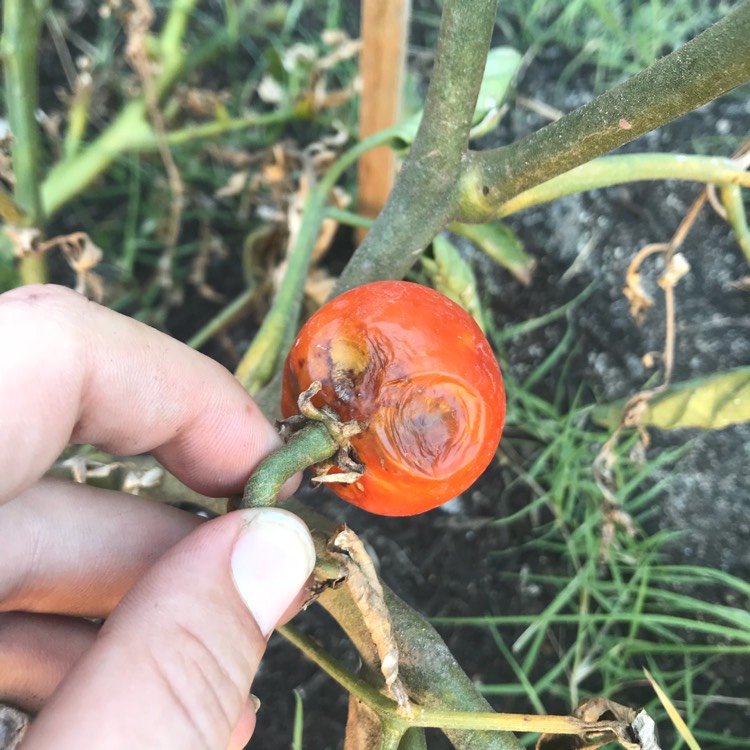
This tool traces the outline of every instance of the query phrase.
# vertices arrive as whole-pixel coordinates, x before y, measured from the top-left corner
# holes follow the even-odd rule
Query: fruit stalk
[[[276,503],[280,489],[286,481],[305,468],[330,458],[339,448],[326,426],[320,422],[311,422],[292,435],[286,443],[260,463],[247,482],[242,497],[230,502],[230,509],[271,506]]]

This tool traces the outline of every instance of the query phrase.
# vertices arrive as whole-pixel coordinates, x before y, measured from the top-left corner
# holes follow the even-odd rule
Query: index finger
[[[14,496],[42,476],[68,443],[91,443],[114,454],[131,455],[151,451],[172,472],[197,492],[219,496],[238,491],[255,465],[281,443],[275,431],[240,383],[221,365],[159,331],[99,305],[64,287],[35,285],[12,290],[0,297],[0,503]]]

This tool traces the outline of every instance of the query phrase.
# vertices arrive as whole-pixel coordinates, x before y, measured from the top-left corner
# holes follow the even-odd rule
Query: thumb
[[[93,746],[113,750],[137,747],[215,750],[243,746],[254,729],[255,717],[249,690],[270,633],[287,612],[302,605],[304,586],[315,563],[313,542],[304,523],[293,514],[277,509],[255,509],[234,512],[201,526],[173,548],[136,584],[106,622],[92,648],[78,661],[29,730],[23,750],[54,747],[61,750]]]

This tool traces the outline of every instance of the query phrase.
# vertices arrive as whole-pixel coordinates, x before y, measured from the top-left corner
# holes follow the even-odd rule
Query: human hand
[[[241,748],[256,725],[250,686],[272,628],[298,611],[315,556],[307,527],[293,515],[276,509],[238,511],[208,522],[178,510],[128,495],[41,477],[68,443],[91,443],[120,456],[150,451],[187,485],[200,492],[220,496],[240,491],[251,469],[280,443],[276,433],[238,382],[223,367],[165,335],[59,287],[34,286],[0,295],[0,614],[0,699],[40,713],[23,741],[23,750],[83,748]],[[102,629],[83,617],[107,617]]]

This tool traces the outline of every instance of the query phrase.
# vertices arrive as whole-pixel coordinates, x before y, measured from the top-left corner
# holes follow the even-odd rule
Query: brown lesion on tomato
[[[331,341],[327,351],[330,368],[331,383],[335,396],[346,404],[350,404],[356,398],[358,382],[368,366],[370,359],[369,353],[364,341],[352,338],[340,336]]]
[[[460,394],[453,389],[438,389],[418,377],[391,381],[381,394],[382,399],[378,413],[371,424],[371,430],[377,434],[380,450],[388,460],[426,477],[437,478],[452,470],[456,453],[465,431],[464,426],[467,415]]]
[[[393,351],[389,342],[369,331],[356,330],[344,335],[340,335],[331,341],[327,351],[329,368],[330,386],[339,402],[344,405],[348,418],[366,418],[376,406],[379,392],[384,376],[393,358]]]

